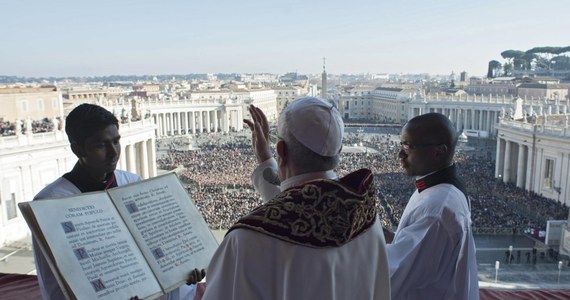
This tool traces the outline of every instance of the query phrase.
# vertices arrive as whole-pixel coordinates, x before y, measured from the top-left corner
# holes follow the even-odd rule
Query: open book
[[[21,211],[68,299],[126,299],[137,294],[142,299],[153,299],[174,289],[185,283],[192,268],[206,268],[217,246],[216,240],[175,174],[168,174],[99,192],[86,193],[60,199],[25,202],[18,205]]]

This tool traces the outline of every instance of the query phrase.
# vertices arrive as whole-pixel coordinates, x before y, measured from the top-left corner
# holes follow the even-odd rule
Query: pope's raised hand
[[[271,152],[269,145],[269,126],[265,114],[257,107],[250,105],[248,109],[253,120],[244,119],[243,121],[248,125],[252,132],[252,137],[253,149],[259,164],[272,157]]]

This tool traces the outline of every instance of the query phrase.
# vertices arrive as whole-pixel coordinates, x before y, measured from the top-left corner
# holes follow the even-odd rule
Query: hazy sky
[[[33,76],[91,76],[121,74],[166,74],[256,72],[282,73],[296,71],[303,73],[321,73],[323,56],[327,58],[327,72],[332,73],[418,73],[447,74],[465,70],[471,75],[485,75],[489,59],[502,60],[500,53],[507,49],[526,50],[538,46],[570,46],[570,0],[531,1],[527,0],[476,0],[472,1],[428,0],[313,1],[309,0],[241,0],[165,0],[159,1],[131,0],[0,0],[0,7],[0,75]]]

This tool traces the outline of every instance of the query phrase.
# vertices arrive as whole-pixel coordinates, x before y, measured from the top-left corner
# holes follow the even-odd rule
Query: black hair
[[[408,124],[418,126],[420,127],[422,136],[432,142],[436,142],[444,144],[454,150],[457,142],[457,134],[451,121],[445,115],[438,113],[433,113],[433,112],[417,116],[408,121]]]
[[[444,162],[449,165],[452,162],[455,152],[458,137],[453,124],[449,119],[449,118],[442,114],[433,112],[414,117],[406,124],[413,127],[416,135],[421,136],[423,143],[440,143],[445,145],[448,149],[446,158]]]
[[[119,129],[119,123],[117,118],[110,112],[101,106],[86,103],[78,106],[72,110],[66,118],[65,131],[68,137],[70,143],[82,145],[86,139],[93,135],[97,131],[104,129],[110,125],[116,125]]]

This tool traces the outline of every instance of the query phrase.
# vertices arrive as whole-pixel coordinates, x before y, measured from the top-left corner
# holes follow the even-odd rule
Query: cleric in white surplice
[[[252,177],[256,188],[264,199],[271,199],[241,219],[231,228],[216,252],[208,268],[207,287],[203,299],[390,299],[389,275],[384,238],[376,210],[376,191],[371,170],[361,169],[339,179],[333,170],[338,165],[338,156],[342,147],[343,122],[337,109],[329,102],[313,97],[303,97],[289,104],[282,113],[278,125],[276,151],[277,159],[272,158],[268,143],[269,132],[266,118],[261,110],[253,106],[249,107],[253,121],[246,121],[253,132],[254,147],[259,164]],[[269,179],[273,184],[263,186],[258,183]]]
[[[447,116],[437,113],[428,113],[409,120],[402,130],[401,139],[401,148],[398,155],[402,167],[407,175],[416,177],[416,190],[411,197],[404,210],[393,240],[387,247],[391,278],[392,296],[394,300],[431,299],[454,300],[479,300],[478,277],[474,239],[471,229],[471,214],[465,186],[457,173],[453,160],[458,134]],[[388,233],[385,239],[389,241],[392,237]]]

